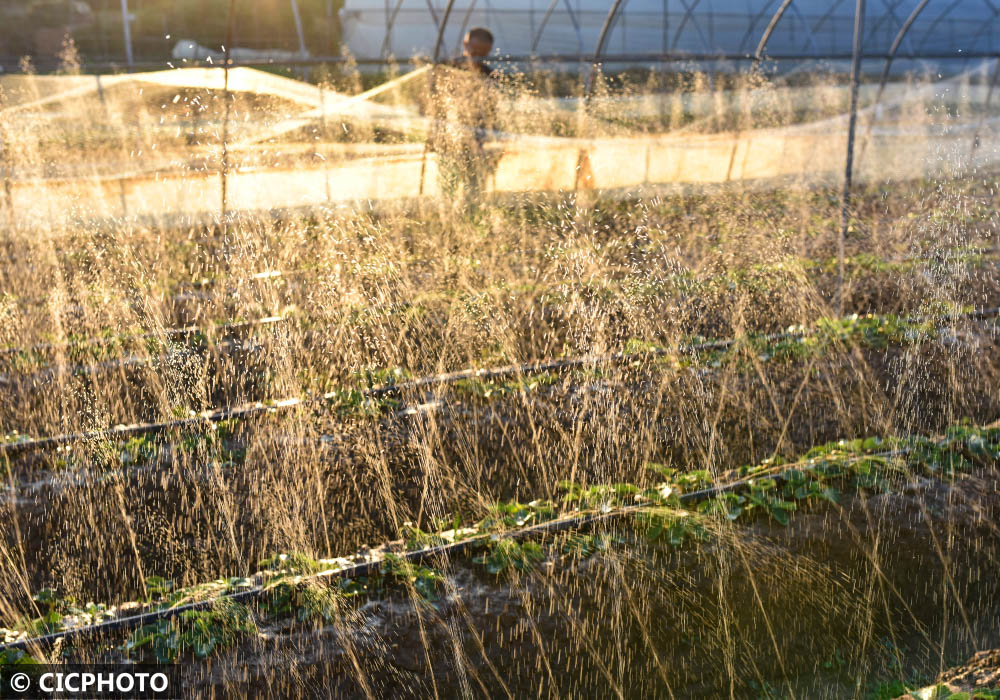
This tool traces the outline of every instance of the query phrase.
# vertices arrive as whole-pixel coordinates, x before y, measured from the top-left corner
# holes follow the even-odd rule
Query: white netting
[[[361,200],[409,198],[438,192],[436,156],[423,147],[431,126],[427,110],[430,70],[425,66],[381,81],[375,87],[350,93],[250,68],[235,68],[229,73],[230,109],[225,109],[223,69],[192,68],[113,76],[11,76],[3,79],[8,204],[22,222],[55,224],[77,218],[218,213],[225,176],[229,208],[272,209]],[[665,90],[643,83],[608,91],[600,83],[590,100],[580,97],[579,86],[545,93],[516,76],[498,80],[497,126],[486,146],[499,157],[487,189],[502,192],[715,185],[728,182],[792,181],[801,184],[835,184],[842,178],[846,148],[848,87],[829,75],[780,85],[752,74],[713,84],[697,73],[688,83]],[[876,84],[862,86],[857,178],[861,182],[951,175],[971,165],[988,168],[998,159],[995,121],[984,109],[991,90],[983,72],[975,70],[946,80],[890,83],[879,98]],[[81,148],[64,150],[67,140]]]

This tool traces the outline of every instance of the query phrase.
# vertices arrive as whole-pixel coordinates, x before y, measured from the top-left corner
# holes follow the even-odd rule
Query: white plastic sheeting
[[[647,137],[587,139],[526,137],[507,144],[488,188],[495,192],[523,192],[626,189],[636,193],[667,185],[688,190],[737,182],[750,186],[835,186],[841,181],[846,140],[846,117],[839,117],[817,123],[714,134],[671,134]],[[156,219],[218,214],[222,181],[218,173],[155,174],[136,177],[14,182],[10,201],[21,227],[62,227],[83,220],[116,220],[133,217]],[[323,168],[279,168],[229,174],[228,199],[231,210],[263,210],[392,200],[438,194],[436,159],[423,162],[421,145],[385,146],[379,156],[348,160]],[[855,180],[876,183],[894,179],[952,177],[973,167],[994,169],[1000,161],[1000,143],[996,120],[990,121],[973,161],[969,152],[973,123],[943,128],[903,125],[873,130]]]

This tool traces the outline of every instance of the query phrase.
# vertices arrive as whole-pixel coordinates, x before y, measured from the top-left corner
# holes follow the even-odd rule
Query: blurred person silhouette
[[[461,58],[443,64],[434,79],[431,96],[433,121],[428,145],[429,149],[437,153],[440,192],[443,198],[457,210],[467,212],[478,203],[488,178],[496,168],[500,156],[487,152],[485,144],[496,125],[497,95],[498,87],[495,73],[486,66],[485,60],[493,48],[493,35],[487,28],[477,27],[468,31],[463,40],[463,54]]]

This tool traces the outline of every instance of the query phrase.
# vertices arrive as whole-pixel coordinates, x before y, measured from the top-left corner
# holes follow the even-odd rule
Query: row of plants
[[[540,562],[562,556],[585,557],[628,543],[635,537],[677,549],[705,540],[722,524],[767,521],[785,527],[798,510],[839,501],[846,494],[891,492],[920,474],[946,480],[978,468],[995,468],[1000,458],[1000,426],[980,427],[965,423],[951,427],[940,437],[877,437],[833,442],[815,447],[793,460],[773,459],[731,471],[723,483],[707,470],[680,471],[664,464],[648,464],[649,483],[585,484],[562,482],[557,500],[497,502],[478,520],[466,524],[459,515],[432,522],[429,531],[407,522],[400,541],[392,544],[374,570],[354,577],[345,573],[358,559],[316,560],[302,554],[281,554],[260,563],[261,571],[251,577],[233,577],[184,588],[175,588],[172,582],[156,576],[145,581],[145,599],[116,607],[63,599],[48,589],[34,597],[41,614],[2,632],[6,641],[72,629],[129,614],[166,610],[194,602],[206,601],[206,609],[190,610],[140,627],[112,651],[136,659],[166,663],[189,657],[202,658],[251,636],[263,622],[285,619],[326,623],[345,613],[351,600],[372,599],[406,589],[424,604],[433,604],[447,585],[445,573],[409,559],[406,554],[431,548],[461,545],[472,563],[494,576],[528,572]],[[597,527],[588,533],[582,526],[613,517],[635,526],[621,530]],[[20,664],[29,658],[21,651],[0,651],[0,665]],[[231,601],[227,596],[257,589],[254,603]],[[552,536],[556,524],[569,533],[561,538]]]
[[[11,375],[25,375],[57,366],[73,365],[84,367],[93,364],[124,359],[129,356],[161,357],[180,347],[203,351],[227,339],[230,331],[258,330],[257,326],[264,329],[271,323],[263,323],[259,320],[231,319],[198,328],[167,329],[161,333],[151,333],[142,331],[118,332],[103,328],[99,336],[80,334],[68,334],[62,342],[26,348],[0,348],[0,363]]]
[[[798,325],[789,326],[783,333],[767,336],[753,334],[720,340],[700,336],[690,337],[678,348],[634,338],[625,343],[623,355],[636,361],[651,360],[645,365],[652,367],[716,369],[726,366],[735,366],[742,371],[749,370],[753,360],[763,363],[801,362],[847,346],[856,345],[866,349],[881,350],[897,345],[911,345],[934,341],[948,336],[952,331],[945,323],[929,315],[922,318],[908,318],[895,315],[853,315],[843,318],[820,318],[810,326]],[[463,379],[453,385],[457,393],[480,399],[499,398],[552,386],[558,382],[559,374],[549,370],[529,376],[515,379]],[[603,372],[600,368],[575,371],[591,379]]]
[[[200,422],[195,426],[187,426],[174,431],[141,434],[122,440],[103,438],[88,440],[84,443],[70,443],[54,448],[52,466],[58,470],[95,468],[104,473],[117,468],[132,468],[148,466],[162,459],[165,450],[172,450],[180,454],[193,454],[201,458],[210,458],[217,461],[223,469],[243,463],[246,449],[240,434],[244,420],[235,418],[213,422]],[[23,442],[30,442],[31,438],[15,432],[4,436],[6,443],[14,445]],[[0,461],[0,472],[11,467],[8,458]]]
[[[879,683],[868,695],[869,700],[890,700],[904,697],[917,697],[929,700],[1000,700],[1000,686],[991,688],[979,688],[969,691],[955,690],[944,684],[933,684],[929,685],[896,679]]]
[[[573,297],[582,295],[612,298],[621,294],[640,297],[687,296],[709,297],[735,289],[769,291],[778,283],[787,283],[788,274],[835,272],[839,263],[836,258],[809,258],[798,256],[786,256],[775,262],[725,268],[723,272],[703,274],[688,270],[659,276],[654,279],[639,281],[628,278],[612,282],[549,281],[540,299],[544,304],[558,306]],[[0,348],[0,359],[8,363],[15,374],[34,371],[51,365],[53,347],[62,349],[71,364],[83,364],[115,359],[127,353],[144,352],[153,355],[164,352],[165,344],[159,335],[137,330],[125,332],[106,328],[96,334],[70,333],[63,338],[51,340],[52,347],[22,348],[12,347]],[[949,264],[981,266],[991,259],[978,248],[959,248],[942,251],[933,258],[915,258],[903,260],[887,260],[868,252],[845,258],[844,263],[848,275],[869,275],[874,272],[908,273],[935,261],[945,261]],[[245,318],[217,322],[201,331],[185,332],[186,343],[202,347],[220,328],[246,323]],[[402,304],[400,309],[412,314],[412,304]]]
[[[63,597],[46,588],[32,598],[41,616],[20,621],[10,629],[0,629],[0,642],[8,643],[25,638],[61,632],[133,615],[159,612],[203,602],[206,606],[144,624],[133,630],[121,644],[87,643],[88,649],[105,655],[106,659],[126,658],[139,662],[171,663],[190,658],[200,659],[255,635],[263,624],[279,621],[329,623],[345,613],[346,607],[353,599],[377,597],[410,587],[421,600],[432,603],[443,587],[444,575],[432,568],[413,564],[395,555],[388,553],[371,574],[353,578],[336,578],[329,585],[317,579],[316,574],[340,567],[350,560],[319,561],[301,553],[281,554],[260,562],[261,571],[251,577],[230,577],[182,588],[174,586],[174,582],[155,575],[145,580],[145,598],[116,606],[81,604],[71,597]],[[19,648],[0,649],[0,667],[38,664],[44,662]],[[72,658],[73,651],[69,645],[61,647],[54,660]],[[232,596],[250,591],[256,593],[248,602],[235,601]]]
[[[627,342],[623,353],[648,366],[673,369],[693,368],[710,369],[732,366],[741,371],[751,370],[752,363],[801,362],[853,344],[869,349],[883,350],[892,345],[908,345],[930,342],[948,335],[952,330],[932,316],[910,319],[893,315],[859,315],[843,318],[821,318],[810,327],[802,325],[788,327],[787,332],[774,336],[743,336],[732,340],[716,341],[702,337],[691,338],[686,351],[636,339]],[[398,368],[371,368],[353,373],[353,386],[335,389],[323,395],[325,407],[341,417],[371,417],[397,412],[403,404],[389,390],[413,380],[412,372]],[[457,397],[478,400],[491,400],[548,389],[559,382],[560,374],[547,370],[507,379],[464,378],[451,383],[450,388]],[[88,450],[101,455],[122,454],[122,467],[140,465],[159,453],[159,447],[177,438],[167,433],[160,436],[145,435],[132,438],[123,444],[108,439],[93,441]],[[210,425],[203,429],[186,427],[181,440],[220,436]],[[32,437],[15,431],[0,436],[0,444],[31,443]],[[605,371],[600,368],[578,369],[570,371],[571,378],[592,379]],[[73,447],[67,444],[59,458],[64,464]],[[263,401],[263,407],[276,407],[279,402]],[[191,417],[188,410],[176,416],[180,419]]]
[[[71,457],[82,460],[84,454],[97,455],[104,466],[110,466],[115,461],[104,457],[120,455],[120,466],[135,466],[145,464],[157,457],[163,447],[175,444],[182,450],[187,451],[195,444],[230,439],[235,429],[244,419],[229,418],[222,420],[200,421],[198,426],[184,425],[177,430],[158,433],[152,432],[117,441],[111,437],[86,440],[85,448],[74,450],[74,442],[56,448],[58,466],[68,466]],[[401,402],[390,395],[371,395],[372,389],[385,389],[411,378],[410,373],[400,368],[369,368],[352,373],[353,386],[324,393],[321,399],[325,407],[340,416],[370,416],[381,415],[399,409]],[[15,445],[30,443],[41,438],[15,431],[0,435],[0,444]],[[175,406],[172,418],[180,422],[197,418],[213,411],[199,413],[183,406]],[[266,398],[260,404],[265,413],[276,411],[281,402]]]

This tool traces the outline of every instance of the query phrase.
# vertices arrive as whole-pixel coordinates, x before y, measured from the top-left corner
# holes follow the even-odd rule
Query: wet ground
[[[468,560],[443,564],[449,587],[433,604],[404,595],[365,604],[335,625],[311,629],[287,624],[262,631],[258,639],[209,663],[184,666],[189,682],[205,697],[282,696],[403,697],[759,697],[864,698],[881,680],[896,677],[931,679],[977,650],[999,644],[1000,580],[988,574],[1000,554],[998,474],[982,471],[949,484],[917,478],[898,493],[855,497],[796,516],[787,528],[763,521],[751,526],[723,526],[698,546],[678,550],[649,544],[631,527],[609,533],[619,540],[605,551],[584,558],[557,541],[546,560],[529,573],[493,576]]]

